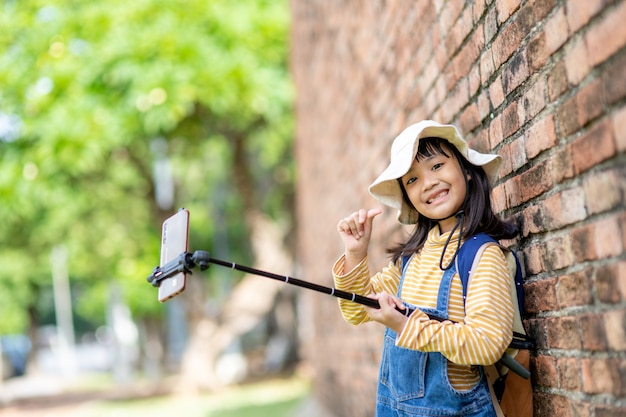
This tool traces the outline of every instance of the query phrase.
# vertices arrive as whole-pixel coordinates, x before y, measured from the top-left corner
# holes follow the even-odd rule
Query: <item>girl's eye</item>
[[[407,180],[406,184],[409,185],[417,181],[417,178],[415,177],[411,177],[411,178]]]
[[[443,166],[443,163],[437,163],[433,165],[432,170],[437,170]]]

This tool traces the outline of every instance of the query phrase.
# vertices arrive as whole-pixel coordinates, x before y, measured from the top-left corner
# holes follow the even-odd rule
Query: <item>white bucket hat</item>
[[[389,165],[369,187],[369,193],[382,203],[398,210],[398,221],[403,224],[413,224],[417,222],[419,215],[417,211],[404,200],[402,191],[397,180],[408,172],[417,154],[420,138],[435,137],[444,139],[457,148],[462,155],[472,164],[482,167],[491,181],[495,180],[501,161],[501,156],[492,154],[483,154],[468,148],[467,144],[455,126],[451,125],[445,125],[429,120],[425,120],[408,127],[394,139],[391,150],[391,160]]]

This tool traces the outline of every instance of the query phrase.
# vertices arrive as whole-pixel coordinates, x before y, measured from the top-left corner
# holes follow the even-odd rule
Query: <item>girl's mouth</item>
[[[444,198],[448,195],[448,190],[444,190],[440,192],[438,192],[438,193],[427,200],[427,204],[431,204],[440,200]]]

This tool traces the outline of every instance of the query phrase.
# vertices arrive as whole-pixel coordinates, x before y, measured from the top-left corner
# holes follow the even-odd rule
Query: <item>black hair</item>
[[[497,240],[514,238],[519,232],[517,224],[500,219],[494,212],[491,205],[491,186],[487,175],[483,168],[472,164],[452,145],[445,139],[433,137],[420,139],[416,157],[417,161],[435,155],[443,155],[450,158],[455,157],[468,178],[466,196],[463,208],[464,212],[462,229],[462,239],[466,239],[480,232],[484,232]],[[439,221],[431,219],[419,214],[415,228],[412,234],[406,242],[388,249],[395,263],[402,255],[408,255],[418,252],[423,246],[431,228],[437,225]],[[400,177],[398,181],[405,203],[413,208]]]

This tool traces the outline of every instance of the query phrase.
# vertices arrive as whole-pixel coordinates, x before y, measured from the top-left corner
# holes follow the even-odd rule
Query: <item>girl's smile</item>
[[[446,188],[445,190],[437,191],[431,194],[432,196],[434,193],[434,197],[430,198],[427,200],[427,204],[438,204],[443,202],[448,195],[448,191]]]

